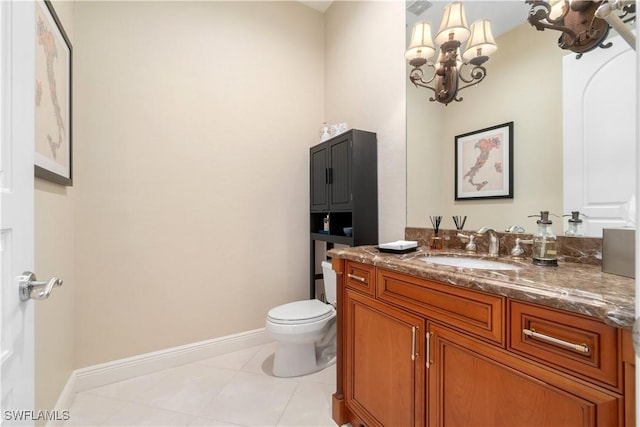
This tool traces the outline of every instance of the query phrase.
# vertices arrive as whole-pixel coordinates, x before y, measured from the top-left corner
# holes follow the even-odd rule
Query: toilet
[[[335,363],[336,357],[336,311],[334,307],[336,300],[336,274],[332,269],[331,262],[323,261],[322,265],[326,300],[330,303],[325,303],[317,299],[298,301],[281,305],[269,310],[266,322],[266,333],[277,342],[273,365],[273,375],[277,377],[291,377],[304,375],[321,370]]]

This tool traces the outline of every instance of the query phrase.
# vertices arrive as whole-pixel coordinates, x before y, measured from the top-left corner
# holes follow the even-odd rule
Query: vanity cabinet
[[[431,324],[429,328],[430,366],[428,370],[428,425],[432,427],[439,426],[485,426],[500,427],[529,426],[546,427],[569,426],[581,427],[590,426],[619,426],[619,412],[622,408],[622,396],[575,380],[518,357],[494,346],[489,345],[437,324]]]
[[[351,424],[355,426],[362,424],[369,426],[423,426],[424,390],[424,365],[418,349],[423,347],[424,319],[386,306],[349,288],[345,298],[346,370],[345,393],[346,404],[360,417],[351,420]]]
[[[630,350],[630,333],[588,317],[492,294],[453,286],[349,260],[333,259],[333,267],[338,274],[338,335],[337,390],[333,400],[333,418],[340,425],[349,422],[354,426],[427,426],[431,427],[468,426],[512,427],[517,426],[632,426],[634,410],[633,354]]]

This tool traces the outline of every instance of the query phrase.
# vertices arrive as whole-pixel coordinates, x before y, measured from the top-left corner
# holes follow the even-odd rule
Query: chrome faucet
[[[499,240],[495,230],[489,227],[483,226],[476,233],[477,236],[481,236],[485,234],[485,233],[489,233],[489,238],[488,257],[498,257],[499,253]]]

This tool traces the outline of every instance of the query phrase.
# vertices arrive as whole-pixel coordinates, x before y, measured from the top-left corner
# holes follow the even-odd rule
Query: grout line
[[[294,396],[298,390],[300,384],[298,380],[294,380],[295,384],[295,386],[284,408],[275,424],[275,426],[279,426],[281,421],[289,406]]]
[[[123,411],[129,407],[143,407],[150,410],[154,411],[158,411],[169,412],[178,415],[182,416],[186,416],[190,418],[188,425],[192,423],[196,419],[200,416],[195,416],[191,414],[188,414],[169,409],[159,408],[142,403],[136,402],[129,402],[129,405],[126,405],[110,415],[102,422],[103,427],[108,425],[114,427],[132,427],[128,424],[106,424],[113,416]]]
[[[217,393],[213,396],[202,406],[198,412],[197,417],[202,418],[211,419],[203,414],[206,408],[216,400],[225,388],[229,386],[236,378],[240,371],[233,369],[228,369],[234,371],[234,374],[226,381],[224,385],[220,387]]]

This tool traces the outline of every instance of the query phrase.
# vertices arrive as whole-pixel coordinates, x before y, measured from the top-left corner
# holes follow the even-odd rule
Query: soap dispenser
[[[541,217],[537,222],[538,228],[537,232],[533,235],[533,264],[543,266],[557,266],[557,238],[553,232],[552,227],[552,222],[549,218],[549,211],[541,211],[539,215],[531,215],[528,217]]]
[[[583,225],[582,226],[583,221],[579,215],[586,216],[578,211],[572,211],[570,215],[563,215],[572,217],[568,220],[568,227],[565,233],[566,236],[584,236]]]

